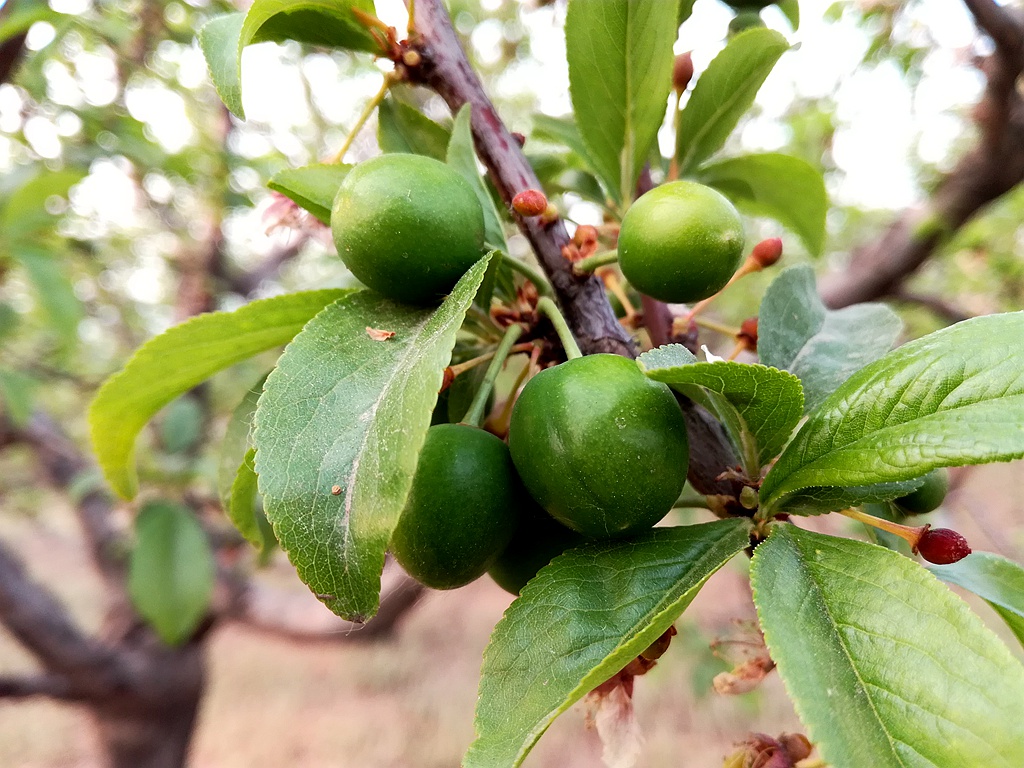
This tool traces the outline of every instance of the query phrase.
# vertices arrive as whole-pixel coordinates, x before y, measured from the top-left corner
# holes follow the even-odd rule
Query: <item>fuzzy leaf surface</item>
[[[483,258],[465,274],[438,310],[400,305],[370,291],[357,291],[324,308],[291,343],[267,380],[255,416],[256,469],[268,519],[302,579],[331,610],[350,620],[366,621],[377,611],[385,549],[404,505],[457,332],[483,278],[490,257]],[[387,340],[375,340],[368,328],[395,333]]]
[[[759,314],[758,353],[763,364],[790,371],[799,377],[804,388],[806,412],[812,411],[841,384],[857,371],[882,356],[890,349],[902,330],[902,323],[897,314],[883,304],[865,303],[834,311],[826,308],[818,295],[814,273],[811,267],[802,265],[785,269],[769,286],[762,300]]]
[[[124,498],[132,498],[138,492],[134,461],[134,441],[144,425],[165,405],[216,373],[261,352],[287,343],[300,331],[303,325],[326,305],[344,295],[347,291],[330,289],[290,294],[256,301],[231,312],[218,312],[199,315],[153,338],[137,350],[121,372],[109,378],[99,390],[89,409],[90,434],[95,454],[107,480],[115,491]]]
[[[767,475],[761,489],[763,507],[777,508],[787,496],[809,488],[849,488],[916,479],[936,468],[1012,460],[1024,456],[1024,346],[1018,342],[1024,332],[1024,311],[969,319],[906,344],[857,372],[826,399],[807,421]]]
[[[1024,752],[1024,668],[970,609],[927,571],[908,558],[876,545],[828,536],[782,524],[756,549],[750,569],[755,603],[769,649],[811,740],[818,746],[823,759],[836,768],[1015,768]]]
[[[274,175],[267,184],[269,188],[284,195],[309,212],[325,225],[329,226],[333,201],[341,184],[351,169],[352,165],[319,163],[292,169],[287,169]]]
[[[128,589],[132,602],[138,612],[153,628],[166,644],[175,645],[187,640],[205,613],[213,592],[215,569],[213,554],[204,531],[189,509],[168,502],[154,501],[143,507],[136,519],[136,543],[129,560]]]
[[[531,580],[495,628],[484,658],[475,722],[477,736],[463,763],[465,768],[519,765],[554,719],[595,687],[616,673],[661,635],[677,619],[710,576],[748,544],[748,524],[739,520],[727,520],[690,526],[654,529],[629,541],[588,544],[557,557]]]
[[[789,47],[789,43],[779,32],[763,28],[747,30],[735,36],[711,62],[698,79],[690,97],[679,116],[677,132],[676,156],[679,175],[684,176],[693,172],[699,165],[722,147],[742,116],[752,105],[759,89],[778,60]]]
[[[753,458],[761,465],[771,459],[782,449],[803,414],[803,396],[799,380],[792,374],[762,365],[723,361],[664,366],[646,353],[637,358],[641,368],[649,378],[669,384],[675,388],[696,385],[721,395],[737,410],[745,429],[753,440]]]
[[[570,0],[565,26],[571,97],[577,126],[598,172],[618,201],[631,196],[635,182],[648,156],[666,112],[674,57],[672,51],[677,32],[678,7],[671,2],[631,2],[627,0]]]
[[[1006,558],[987,552],[975,552],[959,562],[942,566],[932,566],[928,569],[940,579],[968,590],[987,601],[1003,619],[1024,646],[1024,567]]]
[[[824,248],[828,199],[823,178],[820,172],[804,160],[793,156],[775,153],[745,155],[703,166],[698,173],[698,180],[719,190],[741,208],[753,214],[774,218],[799,236],[804,245],[812,255],[819,256]]]

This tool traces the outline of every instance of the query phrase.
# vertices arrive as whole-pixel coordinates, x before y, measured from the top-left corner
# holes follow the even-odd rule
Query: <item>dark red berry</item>
[[[745,348],[756,353],[758,338],[758,318],[755,317],[746,319],[742,322],[737,339],[745,344]]]
[[[940,528],[927,530],[921,537],[915,550],[926,560],[931,563],[943,565],[958,562],[971,553],[971,549],[965,538],[961,534],[949,529]]]
[[[694,67],[691,52],[686,52],[675,57],[672,76],[674,89],[680,93],[685,91],[694,73]]]
[[[762,269],[773,265],[778,262],[782,255],[783,245],[781,238],[769,238],[760,242],[752,248],[751,257]]]

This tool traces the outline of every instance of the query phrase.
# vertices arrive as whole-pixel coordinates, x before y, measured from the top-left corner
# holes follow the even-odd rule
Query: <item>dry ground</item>
[[[209,652],[210,690],[203,706],[190,766],[203,768],[454,768],[472,737],[472,716],[481,655],[490,630],[510,601],[507,595],[485,579],[459,591],[429,594],[408,615],[393,639],[368,645],[339,641],[306,646],[255,634],[243,627],[226,627],[215,633]],[[731,619],[752,616],[742,561],[734,563],[713,578],[680,622],[681,633],[662,663],[636,686],[636,703],[647,741],[640,766],[718,767],[731,745],[751,729],[773,733],[800,728],[776,674],[756,693],[728,698],[709,693],[709,678],[721,668],[706,649],[710,639],[732,631]],[[86,715],[73,708],[36,702],[0,704],[0,768],[98,768]],[[95,627],[101,608],[101,594],[78,549],[73,520],[59,513],[34,520],[1,514],[2,535],[22,550],[39,578],[54,585],[87,625]],[[1024,560],[1024,507],[1017,491],[1024,481],[1024,464],[976,470],[944,520],[964,532],[975,546]],[[600,766],[600,747],[594,733],[585,729],[583,708],[578,705],[554,724],[525,764],[530,768],[578,768]],[[0,673],[29,667],[31,661],[0,632]],[[988,610],[978,610],[1007,639]]]

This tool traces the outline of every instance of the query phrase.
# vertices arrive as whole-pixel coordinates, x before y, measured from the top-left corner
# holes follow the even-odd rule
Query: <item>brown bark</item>
[[[1024,23],[1008,9],[988,0],[964,0],[979,27],[993,39],[997,51],[982,64],[988,78],[985,93],[974,113],[982,133],[978,144],[964,156],[944,179],[926,204],[903,213],[877,241],[855,251],[846,270],[825,277],[820,284],[821,295],[828,306],[841,307],[899,293],[904,283],[950,236],[986,206],[1024,181],[1024,102],[1016,85],[1024,65]]]
[[[540,189],[540,185],[520,146],[501,120],[471,66],[457,38],[446,10],[441,0],[415,0],[415,32],[412,43],[420,55],[420,64],[411,68],[400,65],[410,81],[424,85],[439,94],[454,112],[467,103],[472,105],[472,128],[477,152],[500,196],[511,211],[512,198],[518,193],[530,189]],[[635,345],[615,317],[600,280],[594,276],[576,276],[561,250],[571,241],[561,219],[545,224],[540,217],[523,217],[512,211],[516,224],[529,241],[542,267],[552,283],[558,302],[574,336],[585,354],[610,353],[636,357]],[[737,459],[721,425],[700,408],[684,400],[683,407],[691,440],[690,482],[702,493],[739,494],[739,483],[717,479],[724,471],[737,465]]]

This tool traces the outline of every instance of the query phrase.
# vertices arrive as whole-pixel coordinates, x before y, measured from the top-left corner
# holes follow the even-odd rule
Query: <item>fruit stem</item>
[[[693,320],[700,326],[719,333],[729,336],[736,336],[740,333],[740,328],[729,326],[719,322],[702,317],[697,317]]]
[[[518,324],[513,324],[508,327],[492,358],[483,380],[462,422],[464,424],[471,426],[479,427],[482,423],[487,402],[496,379],[504,366],[506,360],[515,343],[523,332],[523,328]]]
[[[491,360],[497,352],[497,347],[496,349],[452,366],[448,367],[452,379],[483,363]],[[533,349],[534,345],[531,341],[512,347],[507,354],[513,354],[527,352]]]
[[[575,274],[582,275],[591,273],[599,267],[615,263],[618,261],[618,251],[605,251],[582,259],[573,264],[573,270]]]
[[[337,153],[328,160],[329,163],[341,163],[355,139],[373,112],[379,105],[397,78],[393,72],[384,74],[384,79],[381,87],[377,93],[366,105],[347,137],[344,143]]]
[[[701,312],[726,290],[733,284],[746,275],[757,272],[762,271],[763,267],[756,261],[749,257],[747,259],[733,275],[725,286],[717,293],[697,303],[691,310],[687,316],[687,320],[692,319]]]
[[[551,286],[549,282],[540,272],[518,259],[502,254],[503,260],[513,271],[517,272],[533,284],[541,296],[551,296],[553,295]]]
[[[551,322],[554,327],[569,361],[583,356],[577,343],[573,337],[563,316],[555,303],[550,297],[542,296],[537,303],[537,310],[546,316]]]
[[[609,269],[598,273],[606,288],[618,299],[624,310],[626,316],[621,320],[629,327],[638,313],[622,286],[617,274],[614,270]]]
[[[918,543],[925,532],[929,529],[930,525],[914,527],[903,525],[867,514],[857,509],[850,508],[838,511],[841,514],[862,523],[888,532],[904,539],[910,544],[912,550],[916,551]]]

